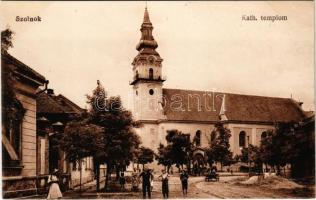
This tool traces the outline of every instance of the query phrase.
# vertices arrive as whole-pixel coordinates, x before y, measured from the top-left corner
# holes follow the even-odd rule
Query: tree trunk
[[[116,180],[120,179],[119,178],[120,168],[118,167],[116,167]]]
[[[277,175],[280,175],[281,174],[280,165],[277,165]]]
[[[80,193],[82,190],[82,159],[79,160],[80,172]]]
[[[107,192],[108,186],[109,177],[110,173],[110,165],[107,164],[106,175],[105,181],[104,192]]]
[[[97,163],[96,168],[96,191],[99,192],[100,188],[100,165],[101,164]]]

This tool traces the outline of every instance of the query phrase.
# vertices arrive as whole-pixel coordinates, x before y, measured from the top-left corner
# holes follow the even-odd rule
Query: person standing
[[[125,179],[124,172],[122,171],[121,170],[119,178],[119,182],[121,187],[121,191],[124,191],[125,189],[125,184],[126,180]]]
[[[163,198],[168,198],[169,194],[169,190],[168,181],[169,174],[165,171],[167,170],[162,170],[162,174],[158,177],[160,177],[162,181],[162,190]]]
[[[152,173],[151,172],[148,168],[146,168],[142,171],[144,172],[141,172],[139,176],[142,177],[142,186],[143,198],[146,198],[146,193],[148,194],[148,198],[151,198],[151,183],[150,185],[152,179],[154,178]]]
[[[132,174],[132,191],[138,191],[139,182],[138,179],[138,174],[135,168]]]
[[[47,199],[57,199],[62,198],[62,194],[60,190],[60,188],[58,183],[57,172],[58,174],[58,169],[54,169],[53,173],[51,175],[50,174],[48,178],[49,190],[48,194]]]
[[[188,173],[184,170],[183,169],[180,175],[180,178],[182,186],[183,195],[187,196],[188,184],[188,177],[189,179]]]

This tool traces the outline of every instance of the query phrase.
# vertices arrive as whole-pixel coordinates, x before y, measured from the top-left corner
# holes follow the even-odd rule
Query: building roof
[[[45,77],[36,71],[20,61],[8,53],[2,53],[1,56],[2,56],[2,60],[7,63],[10,64],[14,65],[16,68],[16,72],[22,74],[23,76],[27,76],[31,78],[35,81],[36,81],[40,84],[44,84],[46,81]]]
[[[163,89],[164,105],[164,112],[168,120],[183,121],[199,121],[216,122],[220,120],[219,117],[221,109],[223,113],[222,105],[225,105],[225,115],[228,121],[243,123],[241,122],[250,123],[268,123],[294,121],[300,121],[305,117],[304,112],[295,100],[288,98],[267,97],[261,96],[248,95],[225,93],[216,92],[216,93],[205,91],[182,90],[178,89]],[[225,103],[222,102],[225,94]]]
[[[55,96],[54,94],[47,94],[46,92],[42,92],[37,95],[37,113],[59,114],[65,113],[68,114],[77,114],[82,113],[83,109],[62,95]]]

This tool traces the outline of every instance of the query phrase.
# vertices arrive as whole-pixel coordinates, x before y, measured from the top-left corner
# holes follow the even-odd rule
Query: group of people
[[[145,197],[151,198],[151,192],[153,188],[153,184],[154,176],[151,170],[145,167],[141,173],[137,173],[135,169],[133,173],[132,174],[132,190],[134,191],[138,191],[139,181],[138,181],[141,177],[142,181],[142,188],[143,198],[147,198]],[[49,190],[48,194],[47,199],[55,199],[62,198],[62,194],[59,187],[57,175],[58,171],[57,169],[53,171],[53,172],[48,178]],[[169,177],[170,177],[167,171],[162,169],[162,173],[158,176],[158,180],[160,180],[162,184],[161,186],[162,188],[162,192],[163,198],[168,198],[169,196]],[[182,170],[180,174],[180,180],[181,182],[183,195],[185,196],[187,195],[188,187],[188,182],[189,176],[187,172],[188,171]],[[120,172],[119,175],[119,182],[121,186],[121,190],[125,190],[125,184],[126,180],[125,179],[124,172]]]
[[[132,191],[136,188],[138,188],[138,184],[137,180],[140,176],[142,179],[142,188],[143,198],[147,198],[145,197],[151,198],[151,192],[153,188],[153,184],[154,176],[151,170],[147,168],[143,168],[145,169],[137,176],[136,174],[132,174]],[[162,185],[161,184],[163,198],[168,198],[169,196],[169,174],[166,170],[162,170],[162,173],[158,176],[158,180],[160,180]],[[181,182],[183,195],[187,196],[188,186],[188,181],[189,177],[187,171],[183,170],[182,169],[180,176],[180,180]]]

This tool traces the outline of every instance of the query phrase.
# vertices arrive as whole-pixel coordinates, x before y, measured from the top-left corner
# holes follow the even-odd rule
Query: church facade
[[[191,142],[195,137],[196,155],[204,156],[204,148],[209,146],[209,142],[212,138],[211,134],[214,129],[215,124],[220,121],[231,131],[230,146],[233,155],[240,154],[242,148],[246,147],[250,144],[255,145],[259,145],[262,137],[265,137],[267,130],[273,129],[276,122],[300,121],[305,117],[305,113],[301,107],[302,103],[296,101],[290,98],[283,98],[249,95],[225,93],[208,91],[200,91],[164,88],[163,84],[166,80],[163,75],[162,59],[156,50],[158,45],[152,35],[153,27],[146,7],[143,22],[141,26],[141,38],[136,48],[138,52],[132,63],[134,76],[131,82],[133,93],[133,116],[144,125],[136,130],[139,135],[142,139],[143,145],[152,149],[156,152],[160,143],[166,144],[165,136],[168,130],[176,129],[190,136]]]

